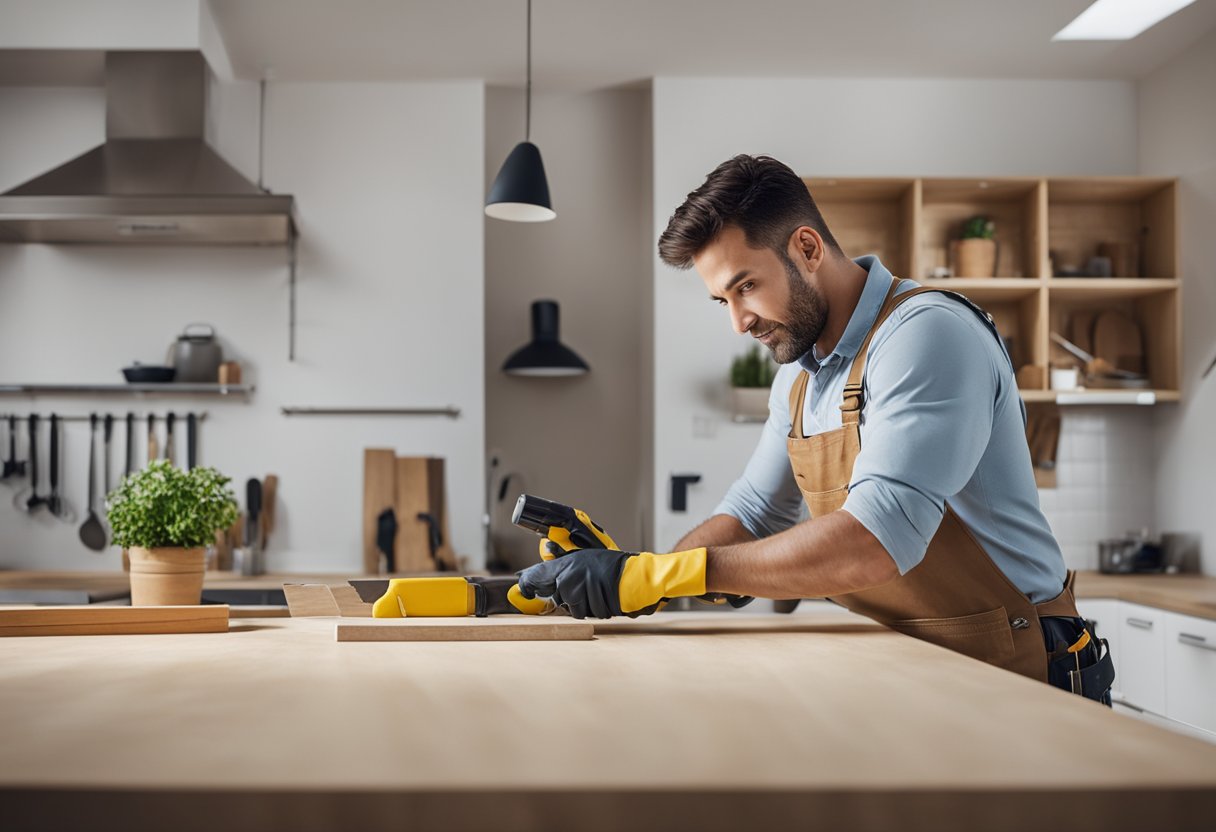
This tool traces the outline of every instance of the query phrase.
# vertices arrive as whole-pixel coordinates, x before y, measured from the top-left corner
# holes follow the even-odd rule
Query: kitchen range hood
[[[287,244],[294,233],[293,196],[271,194],[242,176],[205,142],[208,68],[200,51],[168,52],[109,52],[105,54],[106,143],[0,195],[0,242],[115,244],[250,244],[275,245]]]

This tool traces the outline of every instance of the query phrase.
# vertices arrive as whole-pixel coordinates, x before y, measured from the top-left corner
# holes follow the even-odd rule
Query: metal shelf
[[[462,411],[454,406],[440,407],[407,408],[399,407],[317,407],[283,406],[280,413],[285,416],[440,416],[457,419]]]
[[[247,396],[255,391],[254,385],[239,385],[196,383],[170,383],[144,384],[125,383],[117,384],[0,384],[0,395],[86,395],[107,394],[132,395]]]

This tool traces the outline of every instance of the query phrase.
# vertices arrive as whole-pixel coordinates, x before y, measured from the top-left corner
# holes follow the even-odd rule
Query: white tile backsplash
[[[1151,437],[1152,419],[1151,409],[1132,406],[1092,408],[1061,406],[1061,432],[1057,454],[1057,489],[1040,489],[1040,504],[1061,547],[1066,564],[1072,569],[1097,569],[1097,541],[1144,527],[1155,533],[1155,506],[1152,481],[1153,462]]]

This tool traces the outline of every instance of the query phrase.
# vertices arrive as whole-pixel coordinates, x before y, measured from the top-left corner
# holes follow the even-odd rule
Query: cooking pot
[[[223,360],[221,347],[216,339],[214,328],[207,324],[194,323],[186,326],[183,332],[171,347],[168,363],[176,369],[176,381],[191,383],[216,383],[218,378],[218,369]]]

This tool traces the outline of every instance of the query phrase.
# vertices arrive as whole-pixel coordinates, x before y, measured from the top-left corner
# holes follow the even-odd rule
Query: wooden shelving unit
[[[1042,385],[1022,389],[1023,398],[1029,402],[1142,404],[1179,401],[1181,353],[1180,320],[1181,311],[1176,180],[1144,177],[990,178],[809,178],[804,179],[840,245],[852,256],[874,252],[895,274],[962,293],[992,314],[1017,366],[1033,365],[1041,368]],[[1070,337],[1107,309],[1120,312],[1139,327],[1149,389],[1097,389],[1052,392],[1048,387],[1050,362],[1067,357],[1049,338],[1052,331]],[[994,219],[998,243],[996,276],[932,277],[935,269],[949,264],[949,241],[957,237],[962,222],[978,214]],[[1100,253],[1110,258],[1114,273],[1109,277],[1054,276],[1086,267]]]

